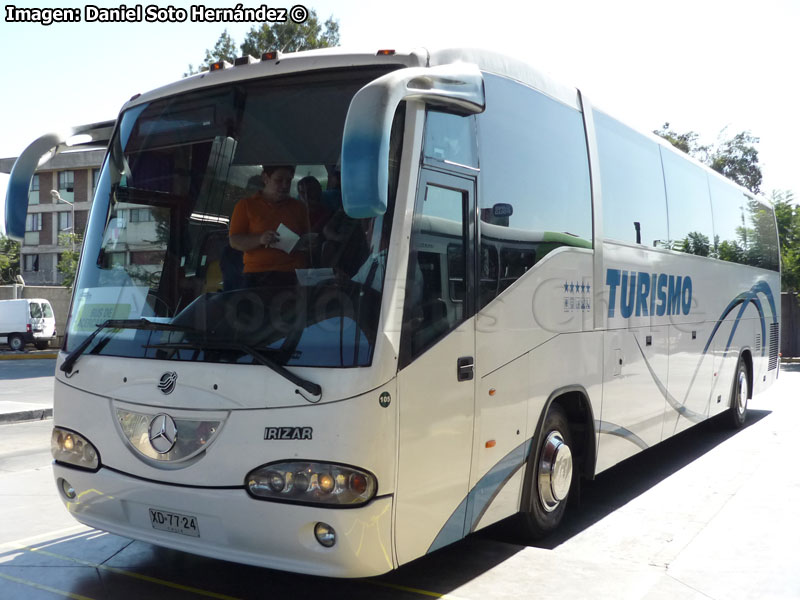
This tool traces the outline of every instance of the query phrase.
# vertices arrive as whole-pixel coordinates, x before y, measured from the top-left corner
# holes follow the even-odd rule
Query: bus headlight
[[[372,474],[357,468],[332,463],[297,461],[286,461],[264,465],[250,472],[246,479],[246,486],[250,494],[256,498],[301,503],[341,506],[352,506],[365,503],[373,498],[377,490],[377,480]]]
[[[97,450],[88,440],[78,433],[58,427],[54,427],[51,437],[51,453],[54,459],[58,462],[89,470],[97,470],[99,466],[99,456]]]

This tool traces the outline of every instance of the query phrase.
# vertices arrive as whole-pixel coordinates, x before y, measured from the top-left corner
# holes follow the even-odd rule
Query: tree
[[[661,130],[654,130],[654,133],[670,142],[673,146],[690,155],[699,159],[703,162],[709,151],[709,146],[703,146],[698,143],[699,134],[693,131],[682,133],[678,133],[670,128],[670,122],[665,122]]]
[[[754,193],[760,193],[760,186],[762,182],[762,174],[758,161],[758,152],[756,145],[760,140],[748,131],[743,131],[728,139],[725,128],[720,134],[718,142],[716,146],[698,144],[698,134],[692,131],[681,133],[671,130],[667,121],[660,130],[654,130],[655,134],[669,141],[672,145],[695,158],[730,179]]]
[[[20,273],[20,243],[3,236],[0,239],[0,284],[10,284],[16,282],[16,278]]]
[[[82,240],[82,235],[74,233],[60,233],[58,237],[59,245],[65,248],[61,253],[57,265],[57,270],[64,275],[62,283],[64,287],[72,287],[75,279]]]
[[[711,168],[756,194],[760,193],[760,186],[762,182],[762,174],[758,161],[758,151],[755,146],[760,140],[748,131],[744,131],[737,134],[731,138],[723,140],[710,157],[710,164]],[[720,135],[724,134],[725,129]]]
[[[308,19],[302,23],[297,23],[290,21],[270,25],[266,23],[259,26],[254,26],[247,34],[241,47],[243,54],[248,55],[259,56],[267,51],[276,50],[283,52],[294,52],[313,49],[332,47],[339,45],[339,23],[331,16],[324,23],[325,30],[323,31],[315,11],[310,8]]]
[[[331,16],[322,25],[314,9],[309,9],[308,18],[300,24],[288,19],[285,23],[265,23],[251,27],[240,47],[242,55],[251,55],[258,58],[265,52],[270,51],[292,52],[313,49],[339,46],[339,23]],[[203,62],[196,71],[193,66],[189,64],[189,71],[184,76],[207,70],[212,63],[223,60],[233,63],[237,55],[235,42],[225,30],[217,41],[213,49],[207,51]]]

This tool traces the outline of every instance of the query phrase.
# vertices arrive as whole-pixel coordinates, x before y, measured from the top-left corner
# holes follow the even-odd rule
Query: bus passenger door
[[[399,454],[395,522],[395,541],[398,560],[401,564],[463,537],[470,472],[474,414],[474,372],[475,340],[473,291],[474,265],[474,180],[422,168],[412,224],[398,374],[399,408]]]

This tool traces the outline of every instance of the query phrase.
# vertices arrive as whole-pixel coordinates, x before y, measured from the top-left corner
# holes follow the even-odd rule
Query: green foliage
[[[715,253],[717,258],[721,260],[743,264],[746,262],[745,255],[745,251],[736,240],[725,240],[720,243],[717,243]],[[718,241],[718,236],[715,237]]]
[[[204,62],[196,69],[191,65],[183,77],[207,70],[212,63],[222,60],[232,63],[238,55],[249,55],[259,58],[264,52],[271,51],[290,52],[339,46],[339,23],[331,16],[321,25],[315,10],[310,8],[306,22],[298,23],[288,20],[284,23],[265,23],[253,26],[245,37],[245,41],[240,45],[241,52],[237,52],[235,42],[225,29],[212,50],[206,50]]]
[[[314,10],[310,8],[308,19],[300,24],[290,21],[270,25],[266,23],[259,26],[254,26],[247,34],[241,48],[243,54],[260,57],[263,52],[277,50],[283,52],[292,52],[337,46],[339,42],[339,23],[330,16],[324,24],[324,31]]]
[[[58,237],[59,245],[63,247],[57,266],[58,271],[64,275],[62,283],[63,287],[72,287],[75,280],[82,241],[82,235],[73,233],[60,233]]]
[[[711,155],[709,165],[713,169],[754,193],[759,194],[762,181],[762,173],[758,161],[758,151],[755,146],[759,142],[759,138],[752,135],[747,131],[736,134],[731,138],[723,140]]]
[[[15,282],[17,276],[20,272],[20,243],[3,236],[0,239],[0,284],[10,284]]]
[[[705,157],[709,154],[710,147],[701,145],[698,142],[699,134],[693,131],[683,133],[679,133],[671,129],[669,122],[665,122],[660,130],[654,130],[655,134],[669,141],[672,145],[685,153],[697,158],[705,163]]]
[[[738,227],[740,236],[744,240],[744,244],[747,254],[747,264],[764,268],[770,268],[770,264],[763,263],[770,257],[777,257],[779,251],[774,217],[772,211],[767,210],[758,202],[754,200],[748,202],[748,208],[751,227]]]
[[[710,242],[708,236],[698,232],[691,232],[687,234],[687,238],[682,241],[680,250],[687,253],[699,256],[709,256],[711,251]]]

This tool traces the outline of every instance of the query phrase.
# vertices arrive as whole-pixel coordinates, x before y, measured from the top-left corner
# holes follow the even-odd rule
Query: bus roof
[[[495,52],[476,48],[448,48],[438,49],[418,48],[379,55],[377,49],[364,50],[335,47],[283,54],[278,54],[277,58],[234,66],[212,72],[208,70],[134,97],[123,106],[122,110],[167,96],[184,93],[190,91],[248,79],[323,69],[352,68],[387,65],[394,65],[398,67],[417,67],[436,66],[461,62],[475,64],[482,71],[516,80],[578,110],[582,110],[578,89],[564,84],[524,62]],[[713,177],[721,178],[728,184],[739,188],[746,195],[770,207],[772,203],[762,195],[753,193],[715,171],[691,156],[681,153],[686,158],[699,166]],[[599,110],[640,134],[655,140],[659,144],[671,151],[678,152],[668,141],[648,131],[642,132],[604,110]]]
[[[345,49],[337,47],[283,54],[272,60],[259,61],[214,71],[207,71],[133,97],[123,109],[163,97],[227,83],[262,77],[322,69],[347,68],[386,65],[405,67],[435,66],[460,62],[475,64],[483,71],[511,78],[526,84],[574,108],[579,108],[577,88],[561,85],[550,77],[521,61],[489,51],[479,49],[457,48],[434,50],[419,48],[407,51],[396,51],[392,54],[378,55],[377,50],[365,51]]]

